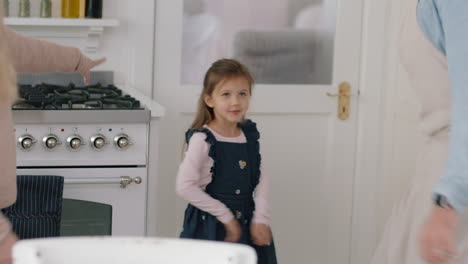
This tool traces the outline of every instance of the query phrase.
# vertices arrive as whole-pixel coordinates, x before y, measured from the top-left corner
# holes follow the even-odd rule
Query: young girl
[[[204,79],[204,87],[199,99],[198,110],[194,122],[186,134],[187,150],[177,176],[176,189],[178,195],[188,201],[181,237],[243,243],[254,247],[258,256],[258,263],[272,264],[277,263],[275,249],[269,224],[270,220],[268,179],[261,168],[261,157],[259,151],[259,133],[256,128],[256,124],[244,118],[249,106],[253,79],[247,68],[234,59],[221,59],[212,64]]]

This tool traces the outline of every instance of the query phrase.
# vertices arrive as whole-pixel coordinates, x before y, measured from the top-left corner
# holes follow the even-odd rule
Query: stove
[[[74,208],[65,208],[63,212],[71,212],[73,217],[69,215],[63,216],[63,235],[145,235],[147,187],[147,173],[150,111],[138,100],[112,83],[113,77],[112,72],[93,72],[90,79],[96,81],[88,86],[83,85],[80,74],[60,74],[18,75],[20,97],[12,107],[17,149],[17,175],[56,175],[63,176],[65,181],[64,198],[68,201],[63,205]],[[110,212],[106,215],[100,215],[100,212]],[[84,212],[77,215],[72,212]],[[96,226],[104,227],[97,230]]]

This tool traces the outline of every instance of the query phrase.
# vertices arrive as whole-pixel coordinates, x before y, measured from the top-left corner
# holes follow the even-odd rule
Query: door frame
[[[384,0],[364,0],[363,12],[362,33],[360,90],[359,88],[360,99],[358,106],[358,124],[354,191],[351,243],[351,255],[350,264],[356,264],[369,263],[380,236],[378,211],[380,192],[383,188],[382,184],[384,155],[383,151],[384,131],[385,124],[392,120],[386,120],[385,105],[387,93],[391,88],[391,69],[396,66],[390,63],[392,56],[398,56],[390,51],[395,49],[395,35],[400,27],[390,24],[398,20],[392,19],[396,8],[399,7],[398,1]]]

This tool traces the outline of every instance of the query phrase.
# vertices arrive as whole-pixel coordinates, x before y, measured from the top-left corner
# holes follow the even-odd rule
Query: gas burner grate
[[[104,86],[98,83],[93,85],[77,87],[72,83],[66,86],[64,86],[42,83],[37,85],[19,85],[19,91],[20,97],[12,108],[15,110],[138,110],[142,109],[140,102],[134,98],[128,95],[124,95],[120,89],[113,85]]]

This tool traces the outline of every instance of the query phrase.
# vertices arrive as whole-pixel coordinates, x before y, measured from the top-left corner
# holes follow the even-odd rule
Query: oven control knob
[[[91,139],[91,144],[94,148],[99,150],[103,148],[105,145],[109,143],[103,135],[99,134],[94,136]]]
[[[52,135],[48,135],[43,138],[43,143],[46,148],[50,149],[54,149],[56,146],[61,144],[57,136],[50,134]]]
[[[32,148],[34,144],[34,143],[38,142],[30,135],[23,135],[18,138],[18,143],[19,147],[23,149],[24,150],[28,150]]]
[[[73,150],[77,150],[82,146],[80,145],[85,145],[85,144],[80,136],[76,135],[74,135],[67,138],[67,140],[68,146]]]
[[[114,137],[114,142],[117,147],[121,149],[125,149],[129,147],[129,146],[133,144],[131,143],[129,138],[128,135],[124,134],[121,134]]]

